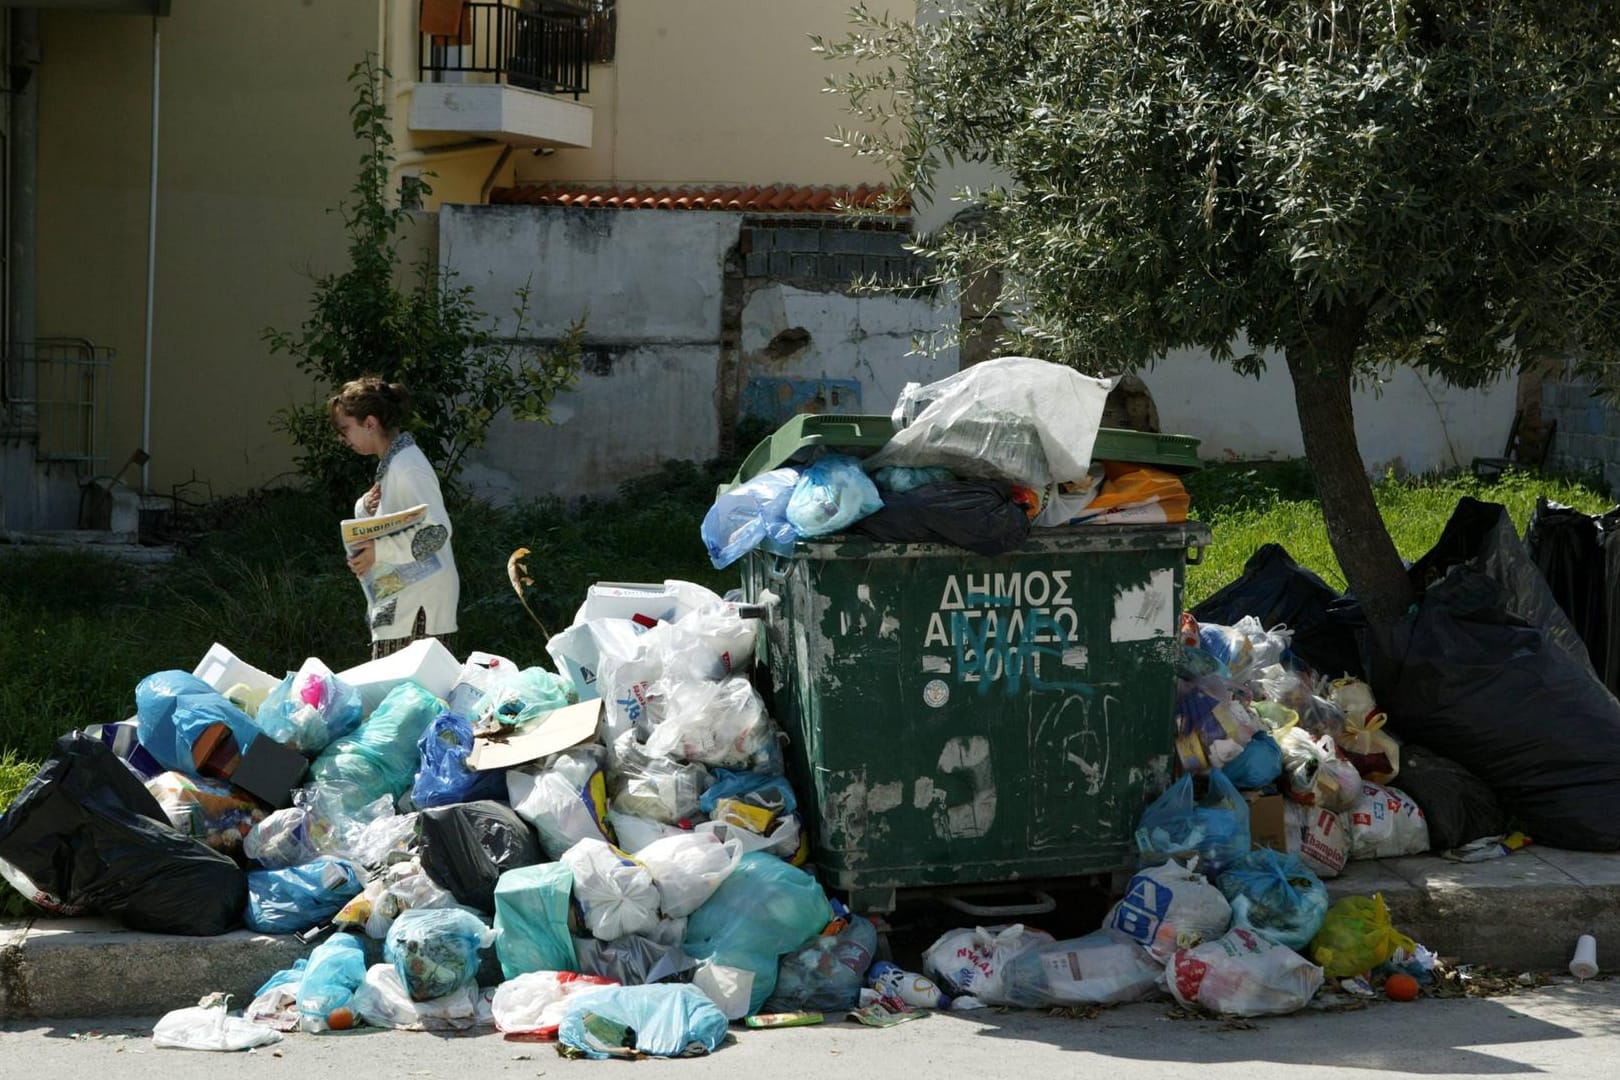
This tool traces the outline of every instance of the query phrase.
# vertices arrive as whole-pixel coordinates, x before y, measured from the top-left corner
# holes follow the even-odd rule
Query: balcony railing
[[[589,90],[589,72],[592,43],[589,8],[552,0],[516,7],[498,3],[465,3],[460,33],[455,36],[422,34],[418,79],[423,82],[495,82],[551,94],[572,94],[575,99]]]

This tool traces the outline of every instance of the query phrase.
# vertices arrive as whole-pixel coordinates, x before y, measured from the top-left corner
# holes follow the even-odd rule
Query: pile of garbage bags
[[[851,531],[884,543],[948,543],[988,557],[1018,548],[1034,529],[1076,524],[1166,523],[1186,520],[1189,502],[1184,484],[1171,472],[1138,463],[1093,461],[1091,457],[1111,381],[1092,378],[1066,367],[1026,356],[988,360],[931,385],[906,384],[892,415],[898,430],[889,442],[866,458],[828,451],[802,467],[776,468],[753,477],[720,495],[702,522],[702,537],[714,566],[724,569],[756,548],[785,554],[795,541]]]

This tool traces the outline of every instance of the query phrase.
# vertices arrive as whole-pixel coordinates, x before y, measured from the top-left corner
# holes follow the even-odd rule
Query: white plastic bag
[[[223,1003],[217,1006],[194,1006],[171,1011],[160,1018],[153,1030],[153,1043],[156,1048],[167,1048],[212,1051],[239,1051],[281,1042],[282,1033],[240,1017],[231,1017]]]
[[[952,930],[943,935],[925,951],[923,958],[925,971],[942,987],[954,996],[970,995],[987,1004],[1003,1001],[1006,973],[1020,955],[1053,943],[1055,939],[1046,932],[1019,924],[1007,926]]]
[[[983,362],[930,385],[907,384],[898,398],[893,419],[903,426],[887,444],[866,461],[869,468],[892,466],[943,466],[962,477],[999,479],[1038,488],[1050,483],[1080,481],[1086,476],[1105,401],[1114,381],[1089,377],[1068,367],[1029,357],[1005,357]]]
[[[975,994],[981,1002],[1033,1008],[1075,1004],[1117,1004],[1145,1000],[1159,992],[1164,969],[1134,938],[1117,930],[1103,929],[1074,940],[1059,941],[1023,952],[1007,967],[998,1001]]]
[[[465,718],[471,718],[478,703],[492,686],[508,674],[519,670],[518,665],[505,657],[481,651],[474,651],[469,655],[462,668],[455,684],[446,698],[447,710]]]
[[[625,812],[616,808],[610,808],[606,815],[607,822],[617,840],[617,847],[633,856],[653,842],[666,837],[685,835],[687,831],[676,825]]]
[[[352,998],[355,1014],[374,1027],[419,1031],[465,1030],[479,1025],[479,990],[475,980],[469,979],[448,995],[425,1001],[414,1001],[401,980],[398,972],[392,964],[377,964],[368,969],[365,980]]]
[[[667,916],[678,917],[689,915],[704,903],[735,868],[743,853],[737,842],[723,842],[712,833],[692,832],[657,840],[639,850],[635,857],[650,870],[659,892],[661,909]]]
[[[620,984],[615,980],[576,972],[538,971],[519,975],[502,983],[495,992],[492,1001],[492,1010],[496,1028],[509,1035],[526,1035],[541,1038],[553,1038],[564,1011],[566,999],[576,993]]]
[[[736,844],[741,854],[763,851],[791,861],[799,850],[802,840],[802,827],[799,815],[794,813],[780,816],[772,826],[769,832],[763,836],[749,829],[719,821],[700,822],[693,827],[694,832],[711,834],[723,841]]]
[[[664,681],[649,688],[657,703],[657,721],[645,743],[649,754],[714,766],[747,767],[754,755],[765,748],[771,736],[769,720],[762,700],[746,677],[734,676],[718,682]]]
[[[509,770],[506,774],[509,803],[517,814],[536,827],[541,847],[548,859],[555,860],[579,840],[588,838],[607,841],[601,822],[606,808],[606,780],[602,768],[600,747],[582,747],[554,755],[538,773],[520,769]]]
[[[609,752],[613,807],[621,813],[638,816],[671,825],[700,816],[702,795],[712,782],[707,768],[699,763],[681,763],[650,752],[633,731],[626,731]]]
[[[1336,877],[1349,859],[1352,834],[1348,815],[1317,807],[1307,807],[1288,800],[1285,804],[1286,833],[1289,853],[1298,855],[1302,861],[1322,878]]]
[[[574,897],[580,908],[586,926],[597,939],[612,941],[630,935],[652,933],[658,925],[659,893],[648,868],[602,841],[587,839],[578,842],[559,859],[574,875]]]
[[[1139,871],[1129,880],[1124,897],[1107,913],[1103,926],[1123,933],[1146,949],[1162,965],[1179,948],[1189,948],[1223,935],[1229,928],[1232,914],[1230,904],[1220,890],[1194,869],[1173,861]]]
[[[758,620],[741,618],[738,604],[722,601],[702,607],[675,621],[669,666],[698,678],[716,680],[747,670],[753,663],[759,628]]]
[[[1196,1005],[1217,1013],[1243,1016],[1280,1015],[1303,1009],[1323,982],[1323,970],[1295,952],[1250,929],[1234,929],[1223,937],[1190,950],[1179,950],[1172,958],[1165,977],[1172,995],[1183,1005]]]
[[[1345,811],[1354,806],[1360,792],[1361,778],[1353,765],[1339,757],[1338,750],[1331,736],[1324,735],[1314,740],[1304,731],[1296,727],[1283,732],[1278,742],[1283,758],[1283,777],[1290,798],[1305,805],[1322,807],[1336,811]]]
[[[1363,782],[1360,797],[1349,814],[1351,841],[1350,858],[1355,859],[1375,859],[1420,854],[1429,850],[1430,842],[1426,818],[1417,803],[1400,790]]]

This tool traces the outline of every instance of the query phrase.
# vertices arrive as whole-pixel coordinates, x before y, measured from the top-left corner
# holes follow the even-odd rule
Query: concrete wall
[[[1481,391],[1449,389],[1437,380],[1403,368],[1378,392],[1359,390],[1353,400],[1359,446],[1370,471],[1381,472],[1387,468],[1417,472],[1467,467],[1475,456],[1499,456],[1503,450],[1514,413],[1516,383],[1509,378]],[[1228,365],[1213,362],[1203,353],[1181,349],[1140,375],[1153,394],[1163,431],[1200,437],[1203,458],[1240,460],[1301,457],[1303,448],[1291,382],[1281,357],[1274,358],[1259,381],[1238,376]]]
[[[842,98],[820,92],[835,67],[811,52],[810,33],[836,37],[845,32],[849,0],[619,0],[616,62],[591,70],[591,92],[580,99],[595,108],[593,147],[590,151],[562,150],[548,157],[517,156],[517,180],[566,180],[658,185],[745,184],[853,185],[886,181],[882,168],[826,141],[839,125],[851,126]],[[884,4],[896,16],[911,16],[916,6],[908,0]]]
[[[904,381],[936,379],[956,369],[956,355],[909,356],[912,335],[929,331],[956,312],[949,299],[856,296],[847,292],[848,277],[747,275],[740,238],[772,231],[769,224],[741,214],[623,211],[514,206],[450,207],[440,211],[441,262],[474,290],[474,298],[503,337],[553,341],[582,313],[587,317],[587,348],[578,388],[556,400],[550,427],[500,419],[467,470],[470,484],[496,499],[604,493],[670,459],[706,460],[715,456],[744,389],[756,376],[789,391],[818,382],[850,390],[835,402],[801,402],[808,407],[840,412],[887,412]],[[515,291],[528,285],[535,318],[521,331],[510,312]],[[796,222],[793,232],[818,234]]]
[[[1547,463],[1549,467],[1600,476],[1612,494],[1620,496],[1620,409],[1594,394],[1594,385],[1566,373],[1560,378],[1550,378],[1541,385],[1541,417],[1544,422],[1556,422],[1557,426]]]

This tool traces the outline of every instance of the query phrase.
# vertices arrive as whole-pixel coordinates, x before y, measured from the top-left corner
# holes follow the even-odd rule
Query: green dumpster
[[[941,544],[885,544],[848,536],[798,543],[790,553],[754,552],[743,568],[745,597],[769,607],[763,646],[772,710],[790,736],[789,758],[811,842],[811,856],[828,887],[847,891],[856,910],[892,911],[898,891],[1117,873],[1132,866],[1134,829],[1143,806],[1169,783],[1174,732],[1175,654],[1186,566],[1209,540],[1205,525],[1177,524],[1068,527],[1036,530],[1018,551],[990,558]],[[739,480],[781,463],[790,445],[873,446],[887,418],[826,417],[751,456]],[[1100,443],[1106,448],[1166,437],[1120,433]],[[1178,451],[1196,460],[1196,440],[1171,436]]]

